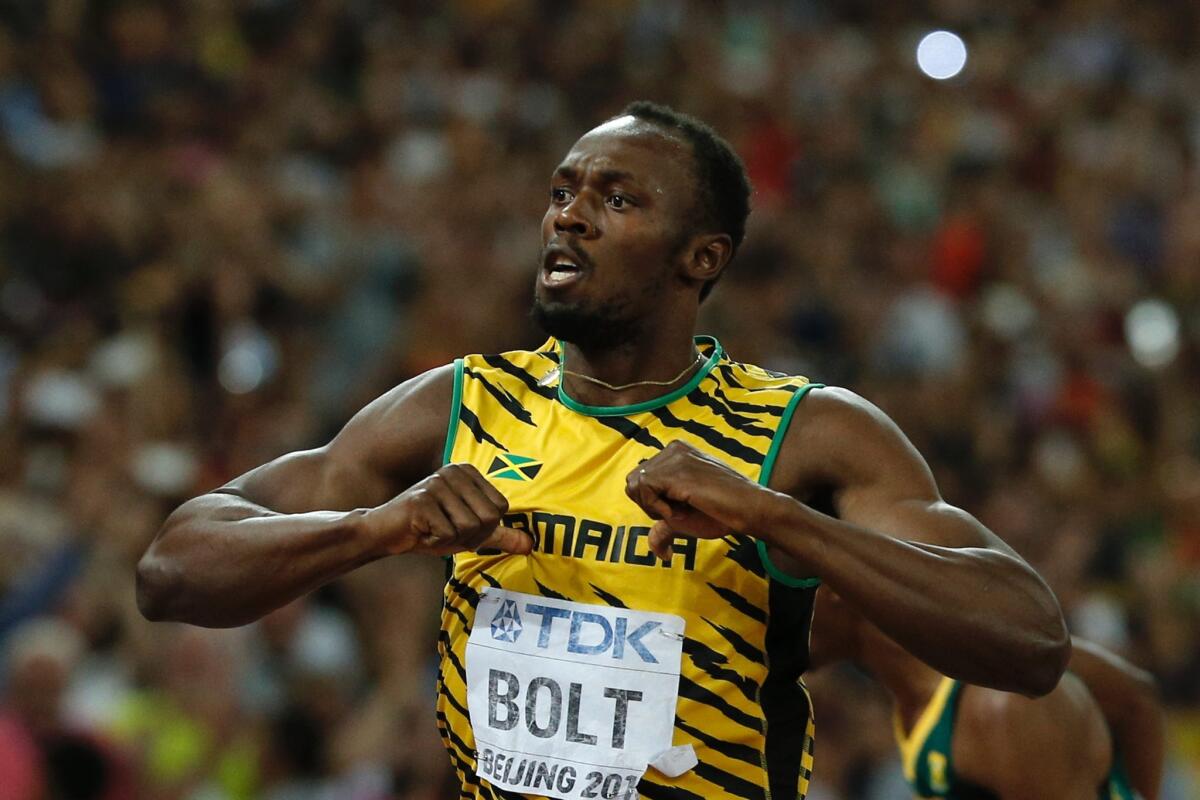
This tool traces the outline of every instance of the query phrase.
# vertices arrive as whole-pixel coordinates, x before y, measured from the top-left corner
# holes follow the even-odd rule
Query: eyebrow
[[[603,170],[597,173],[602,183],[606,184],[610,184],[624,181],[629,182],[634,182],[635,178],[633,174],[622,170]],[[554,171],[554,176],[564,178],[570,181],[578,181],[579,171],[573,167],[564,165],[559,167]]]

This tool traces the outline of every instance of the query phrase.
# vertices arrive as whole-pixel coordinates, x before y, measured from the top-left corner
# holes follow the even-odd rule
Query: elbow
[[[137,563],[135,571],[136,606],[145,619],[152,622],[173,621],[187,621],[181,616],[187,605],[185,598],[189,588],[186,581],[184,568],[185,560],[180,554],[178,528],[183,516],[178,508],[166,520]],[[188,536],[184,535],[182,542],[186,544]]]
[[[1045,696],[1055,689],[1066,670],[1066,666],[1070,656],[1070,644],[1068,638],[1053,647],[1047,648],[1045,652],[1037,657],[1029,673],[1029,682],[1024,692],[1027,696],[1035,698]]]
[[[1024,593],[1027,599],[1024,624],[1018,627],[1022,632],[1018,641],[1013,642],[1014,653],[1020,653],[1021,673],[1013,690],[1032,698],[1045,696],[1054,690],[1068,667],[1072,654],[1071,637],[1060,604],[1048,585],[1027,564],[1024,568],[1028,579],[1024,586]]]
[[[1041,697],[1048,694],[1055,689],[1066,670],[1071,657],[1072,650],[1070,637],[1062,617],[1057,614],[1057,625],[1031,638],[1027,647],[1027,666],[1019,692],[1031,698]]]
[[[160,557],[156,556],[151,548],[140,560],[136,568],[136,602],[139,611],[145,619],[153,622],[172,620],[170,599],[173,594],[169,568]]]

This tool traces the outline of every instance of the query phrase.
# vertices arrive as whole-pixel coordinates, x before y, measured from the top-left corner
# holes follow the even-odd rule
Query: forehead
[[[606,174],[624,173],[629,179],[661,189],[692,180],[692,155],[690,143],[653,123],[630,116],[624,116],[607,121],[582,136],[565,156],[558,168],[559,172]]]

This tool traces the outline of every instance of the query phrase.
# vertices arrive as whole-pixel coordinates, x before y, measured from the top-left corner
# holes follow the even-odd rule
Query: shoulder
[[[731,360],[726,354],[707,373],[697,389],[713,398],[708,402],[721,412],[754,418],[758,424],[766,425],[779,438],[787,427],[803,397],[816,387],[806,377],[775,372],[754,365]]]
[[[1015,735],[1032,721],[1032,713],[1042,699],[1035,700],[1022,695],[971,685],[963,685],[959,697],[956,721],[957,728],[966,741],[990,736],[1003,735],[1007,741],[1013,741]]]
[[[448,364],[427,371],[394,387],[374,400],[357,413],[327,447],[327,454],[335,460],[342,459],[364,462],[378,474],[395,476],[405,481],[420,479],[439,466],[457,382],[457,364]]]
[[[727,354],[723,353],[710,374],[723,389],[743,399],[755,398],[768,402],[772,399],[777,403],[781,401],[786,404],[788,399],[797,392],[811,386],[811,381],[801,375],[792,375],[731,359]]]
[[[1076,772],[1094,773],[1097,781],[1105,766],[1105,754],[1111,745],[1102,721],[1081,681],[1067,673],[1051,694],[1036,698],[974,686],[964,688],[959,705],[954,755],[958,772],[966,778],[995,789],[1005,789],[1018,796],[1060,785],[1064,787],[1084,782]]]
[[[821,386],[810,393],[804,400],[803,414],[798,414],[789,429],[788,434],[795,438],[802,438],[805,444],[840,442],[841,443],[868,444],[903,436],[898,427],[887,414],[867,399],[846,388],[830,386]]]
[[[736,361],[725,355],[716,365],[713,374],[718,381],[730,389],[753,392],[781,391],[789,395],[795,391],[811,384],[807,377],[772,371],[756,365]]]
[[[1025,770],[1040,770],[1042,766],[1037,753],[1038,747],[1030,748],[1026,746],[1037,729],[1035,701],[1020,695],[964,684],[960,695],[955,721],[955,734],[953,744],[953,757],[956,773],[967,781],[996,790],[1010,782],[1015,774]]]
[[[537,391],[546,389],[538,383],[559,365],[560,355],[557,343],[553,338],[535,350],[514,350],[490,354],[473,354],[465,356],[456,362],[456,368],[460,368],[463,380],[482,380],[491,383],[509,384]]]
[[[924,460],[895,422],[876,405],[853,391],[838,387],[818,386],[807,392],[783,433],[777,477],[771,484],[786,492],[793,487],[822,483],[838,486],[875,483],[885,478],[935,499],[936,491],[931,474]]]
[[[409,435],[415,426],[430,427],[441,421],[437,434],[441,439],[446,432],[451,411],[465,382],[473,379],[493,382],[515,381],[535,385],[538,378],[558,364],[559,358],[556,342],[552,339],[536,350],[517,350],[488,354],[468,354],[452,362],[425,372],[394,387],[361,410],[342,432],[363,438],[391,437],[399,433]]]

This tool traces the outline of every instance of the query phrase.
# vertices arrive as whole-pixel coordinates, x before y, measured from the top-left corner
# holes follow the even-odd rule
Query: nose
[[[556,233],[568,233],[584,238],[589,238],[595,233],[595,227],[580,198],[577,196],[569,203],[562,206],[554,218],[554,226]]]

